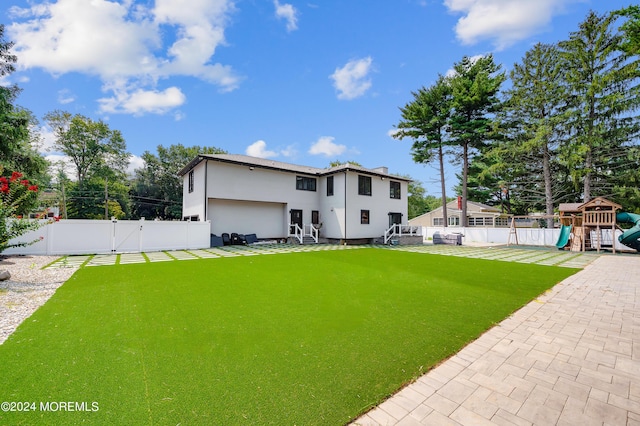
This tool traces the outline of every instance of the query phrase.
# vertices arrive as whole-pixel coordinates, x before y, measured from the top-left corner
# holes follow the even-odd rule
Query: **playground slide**
[[[623,244],[636,250],[640,251],[640,215],[638,214],[623,212],[619,212],[616,216],[617,222],[628,223],[634,224],[634,226],[624,232],[618,238],[619,242]]]
[[[570,225],[562,225],[561,228],[559,238],[556,244],[556,247],[560,249],[564,248],[568,243],[571,231],[572,226]]]

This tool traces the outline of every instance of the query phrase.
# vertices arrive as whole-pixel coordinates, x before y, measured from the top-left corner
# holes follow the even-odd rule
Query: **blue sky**
[[[246,154],[317,167],[327,167],[332,160],[355,161],[366,167],[388,166],[391,173],[406,174],[423,183],[429,194],[440,196],[437,172],[434,166],[415,165],[410,156],[411,140],[396,141],[389,134],[400,119],[399,109],[412,99],[411,92],[431,84],[464,56],[492,54],[507,72],[536,42],[551,43],[566,39],[591,10],[603,12],[627,6],[631,0],[350,0],[346,1],[242,0],[27,0],[4,0],[0,8],[0,21],[6,25],[5,38],[15,42],[14,53],[18,54],[18,71],[1,83],[18,83],[23,90],[17,102],[41,119],[46,113],[58,109],[106,121],[111,128],[122,131],[135,168],[144,150],[155,152],[156,146],[176,144],[214,146],[235,154]],[[454,187],[459,166],[447,165],[447,187]],[[52,142],[50,130],[43,125],[44,151]],[[55,152],[45,151],[53,161],[61,157]]]

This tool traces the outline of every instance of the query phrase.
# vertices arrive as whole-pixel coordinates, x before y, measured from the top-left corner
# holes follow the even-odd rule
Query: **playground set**
[[[614,238],[617,228],[622,232],[618,237],[619,243],[640,252],[640,214],[620,212],[621,206],[603,197],[598,197],[583,204],[575,203],[559,204],[559,218],[561,226],[559,238],[555,246],[560,249],[568,249],[572,251],[583,251],[594,248],[599,251],[610,244],[614,254],[617,250]],[[630,229],[624,230],[619,227],[617,223],[628,223],[633,225]]]

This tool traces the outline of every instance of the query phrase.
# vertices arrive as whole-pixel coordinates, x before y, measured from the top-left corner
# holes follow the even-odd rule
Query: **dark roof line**
[[[410,181],[411,179],[391,174],[374,169],[369,169],[348,163],[327,169],[305,166],[296,165],[288,163],[243,155],[233,154],[200,154],[179,171],[178,175],[183,176],[204,160],[209,160],[252,167],[296,173],[315,176],[324,176],[346,171],[352,171],[377,176],[392,178],[397,180]]]

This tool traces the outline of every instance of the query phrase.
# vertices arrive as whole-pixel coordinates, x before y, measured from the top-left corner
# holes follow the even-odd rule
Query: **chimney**
[[[459,196],[457,198],[457,208],[458,210],[462,210],[462,198],[463,197]]]

